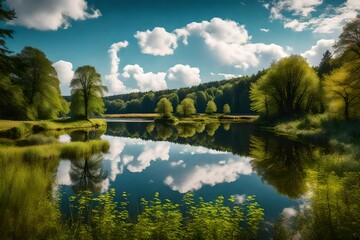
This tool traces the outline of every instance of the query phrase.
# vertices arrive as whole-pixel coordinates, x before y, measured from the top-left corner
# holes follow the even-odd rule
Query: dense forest
[[[261,77],[266,71],[262,70],[252,76],[248,76],[226,80],[204,83],[197,86],[170,90],[131,93],[111,96],[104,98],[105,100],[106,113],[110,114],[119,113],[153,113],[156,105],[161,98],[167,98],[172,104],[174,110],[177,106],[184,98],[190,98],[194,100],[196,111],[204,114],[208,101],[214,100],[218,112],[222,112],[225,104],[230,104],[231,113],[246,114],[254,114],[255,112],[250,109],[249,93],[251,84]]]

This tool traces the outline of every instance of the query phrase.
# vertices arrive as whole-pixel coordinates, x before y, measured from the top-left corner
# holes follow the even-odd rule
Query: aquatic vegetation
[[[70,219],[71,227],[71,234],[73,238],[102,239],[240,239],[253,239],[257,237],[262,227],[264,211],[255,200],[254,196],[248,196],[245,203],[237,203],[232,196],[225,205],[224,197],[220,196],[214,201],[205,201],[201,198],[195,201],[193,193],[189,193],[185,195],[181,204],[173,203],[168,199],[164,200],[160,199],[159,193],[155,193],[155,197],[149,201],[141,198],[141,208],[140,212],[135,219],[131,219],[127,207],[129,203],[127,197],[126,193],[122,193],[122,201],[118,203],[114,201],[115,195],[115,190],[111,189],[110,191],[97,197],[93,197],[91,191],[84,191],[70,198],[70,203],[71,215]],[[187,210],[184,212],[180,211],[183,207]]]

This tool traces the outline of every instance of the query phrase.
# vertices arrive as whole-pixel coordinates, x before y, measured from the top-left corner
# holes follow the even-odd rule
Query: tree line
[[[160,99],[165,98],[171,102],[173,110],[176,111],[178,104],[186,98],[189,98],[193,100],[196,112],[205,114],[208,101],[213,101],[217,107],[216,113],[223,113],[223,106],[227,104],[231,108],[231,113],[240,114],[254,114],[255,112],[250,109],[249,93],[251,84],[261,77],[266,71],[262,70],[257,73],[250,76],[246,76],[232,79],[206,83],[201,84],[197,86],[168,90],[130,93],[105,97],[104,100],[107,114],[126,113],[153,113]]]
[[[101,78],[94,67],[90,66],[78,67],[71,82],[71,103],[69,104],[61,95],[57,73],[51,62],[41,50],[31,47],[25,47],[20,53],[14,54],[6,47],[6,40],[13,37],[13,31],[6,29],[0,29],[0,118],[9,119],[34,120],[41,119],[53,119],[67,115],[70,110],[72,116],[78,118],[88,118],[94,115],[101,115],[104,111],[104,104],[102,100],[103,92],[107,90],[101,83]],[[4,10],[0,2],[0,21],[7,21],[15,18],[15,12],[11,10]]]

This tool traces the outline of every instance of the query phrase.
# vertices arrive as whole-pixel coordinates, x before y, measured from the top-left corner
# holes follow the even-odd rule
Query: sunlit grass
[[[15,160],[19,159],[29,161],[33,161],[47,159],[56,159],[60,157],[65,158],[71,158],[69,159],[78,158],[84,156],[89,156],[95,153],[102,152],[106,152],[110,146],[108,141],[102,140],[93,140],[86,142],[73,142],[65,144],[60,144],[60,143],[35,146],[17,147],[13,146],[1,147],[0,150],[0,160]]]
[[[18,160],[10,161],[0,160],[0,172],[1,176],[0,187],[0,230],[2,239],[43,239],[54,238],[63,233],[60,218],[60,213],[56,201],[54,202],[50,192],[53,179],[53,173],[57,165],[57,161],[37,162],[30,164]]]
[[[80,120],[64,119],[58,120],[51,120],[29,121],[22,121],[4,120],[0,120],[0,137],[10,138],[14,138],[14,139],[23,137],[32,133],[36,133],[41,131],[50,130],[78,129],[83,128],[95,128],[107,126],[105,120],[101,119]]]

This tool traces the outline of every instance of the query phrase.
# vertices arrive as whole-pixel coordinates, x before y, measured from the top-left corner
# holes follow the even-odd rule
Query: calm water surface
[[[56,179],[61,195],[61,208],[64,213],[68,213],[68,197],[83,189],[90,189],[96,194],[104,192],[111,188],[115,188],[119,197],[123,191],[130,194],[130,208],[131,213],[136,213],[141,198],[152,199],[155,192],[159,192],[161,198],[167,198],[179,203],[185,193],[192,192],[198,197],[202,197],[206,200],[214,200],[217,196],[221,195],[228,199],[233,194],[240,203],[245,200],[246,196],[255,195],[256,199],[265,210],[265,221],[269,223],[273,222],[282,214],[292,214],[306,202],[305,191],[305,169],[313,163],[315,153],[320,150],[308,145],[295,142],[255,130],[253,124],[181,124],[175,127],[160,125],[149,122],[126,122],[115,120],[109,120],[106,133],[101,136],[95,133],[91,133],[84,137],[80,133],[60,136],[61,142],[76,141],[100,137],[110,142],[110,149],[108,153],[95,155],[87,159],[73,161],[65,159],[61,160],[56,173]]]

